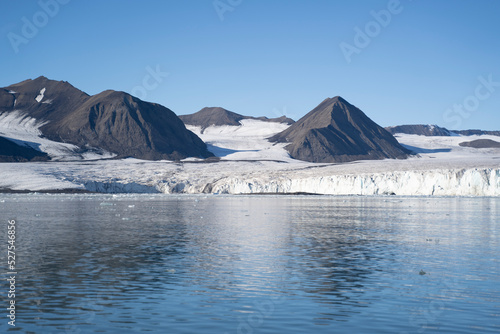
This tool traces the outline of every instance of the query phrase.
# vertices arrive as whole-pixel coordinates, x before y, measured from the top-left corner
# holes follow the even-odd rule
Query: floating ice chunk
[[[46,91],[46,88],[45,87],[41,89],[39,94],[35,99],[36,101],[40,103],[43,100],[45,91]]]

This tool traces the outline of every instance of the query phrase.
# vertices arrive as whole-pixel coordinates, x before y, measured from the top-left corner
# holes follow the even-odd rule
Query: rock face
[[[427,136],[451,136],[450,131],[445,128],[440,127],[435,125],[428,125],[417,124],[413,125],[405,125],[386,127],[385,129],[393,135],[398,133],[411,134]]]
[[[347,162],[357,160],[372,160],[390,158],[406,159],[411,152],[402,147],[392,135],[369,118],[359,109],[352,105],[339,96],[332,98],[328,98],[286,130],[270,138],[271,141],[289,143],[286,148],[292,158],[306,161],[327,163],[336,162]]]
[[[495,140],[483,139],[478,139],[480,140],[476,140],[468,142],[463,142],[459,144],[459,145],[463,147],[482,148],[500,148],[500,142],[494,141]]]
[[[3,137],[0,137],[0,162],[14,162],[37,161],[45,161],[49,160],[48,155],[44,153],[27,146],[19,145],[16,143]]]
[[[293,120],[284,116],[278,118],[256,117],[244,116],[219,107],[207,107],[195,113],[187,115],[180,115],[179,117],[184,123],[189,125],[200,126],[202,130],[212,126],[222,126],[226,125],[237,126],[241,125],[240,121],[245,119],[262,120],[260,121],[275,122],[289,124],[294,124]]]
[[[110,90],[91,96],[77,89],[66,82],[49,80],[43,76],[33,80],[27,80],[0,90],[0,112],[19,110],[44,123],[40,130],[44,136],[51,140],[74,144],[83,148],[90,146],[104,149],[121,157],[132,157],[141,159],[158,160],[162,159],[175,160],[191,157],[208,157],[212,156],[201,139],[186,129],[182,121],[170,110],[158,104],[145,102],[126,93]]]

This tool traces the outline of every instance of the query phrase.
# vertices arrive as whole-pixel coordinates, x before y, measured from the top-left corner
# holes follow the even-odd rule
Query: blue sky
[[[326,98],[340,95],[359,108],[380,125],[430,123],[454,129],[480,128],[500,131],[500,2],[496,0],[471,1],[419,0],[363,1],[341,0],[105,0],[2,1],[0,15],[0,87],[43,75],[56,80],[65,80],[89,94],[95,94],[107,89],[121,90],[164,105],[178,114],[193,113],[206,106],[219,106],[246,115],[276,117],[284,114],[295,119],[300,118]]]

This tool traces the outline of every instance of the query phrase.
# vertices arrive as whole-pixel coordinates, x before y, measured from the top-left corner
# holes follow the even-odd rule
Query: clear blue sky
[[[52,6],[42,6],[38,0],[1,1],[0,8],[0,87],[42,75],[51,79],[64,80],[92,95],[108,89],[139,93],[147,100],[162,104],[179,114],[193,113],[206,106],[219,106],[246,115],[275,117],[283,114],[298,119],[328,97],[339,95],[360,108],[382,126],[415,123],[431,123],[450,128],[500,130],[500,0],[462,1],[434,0],[401,0],[397,6],[388,1],[336,0],[219,0],[219,14],[214,5],[214,0],[72,0],[55,8],[52,0],[40,0]],[[371,12],[390,11],[390,22],[377,23]],[[158,67],[169,75],[160,77],[157,85],[147,71]],[[341,45],[357,48],[356,52],[345,58]],[[356,28],[369,33],[369,44],[357,35]],[[39,25],[35,33],[27,28],[27,23]],[[466,105],[466,109],[452,109],[455,104]],[[482,84],[478,77],[494,83]]]

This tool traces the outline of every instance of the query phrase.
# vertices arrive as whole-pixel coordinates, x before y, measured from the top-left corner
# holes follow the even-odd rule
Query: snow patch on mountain
[[[45,91],[46,91],[46,88],[45,87],[41,89],[39,94],[35,99],[36,101],[40,103],[43,100]]]
[[[38,137],[42,135],[39,128],[47,122],[41,122],[34,118],[28,116],[24,113],[18,110],[10,112],[6,112],[0,113],[0,133],[7,136],[12,135],[14,136],[11,138],[22,140],[22,138],[15,138],[18,137],[25,136],[29,138],[34,137]]]
[[[40,127],[47,123],[28,116],[20,110],[16,110],[11,112],[0,112],[0,136],[4,137],[18,144],[28,146],[36,150],[47,153],[53,160],[78,160],[82,159],[86,160],[111,158],[116,155],[100,150],[96,150],[89,148],[83,150],[75,145],[53,141],[43,137]]]

